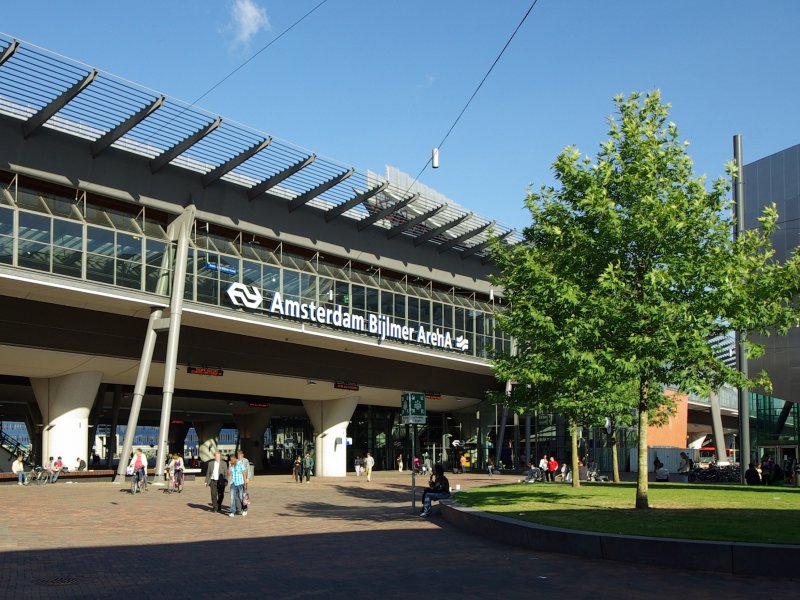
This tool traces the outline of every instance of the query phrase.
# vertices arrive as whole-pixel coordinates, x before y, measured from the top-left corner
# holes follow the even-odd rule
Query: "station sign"
[[[402,424],[427,424],[425,393],[405,392],[401,396],[401,418]]]
[[[226,294],[233,306],[254,309],[266,309],[270,314],[334,327],[345,330],[377,336],[381,340],[391,339],[419,344],[441,349],[458,350],[466,353],[469,349],[469,340],[464,336],[434,328],[427,328],[423,325],[411,326],[394,322],[389,316],[373,314],[364,315],[354,314],[346,310],[340,305],[322,305],[315,302],[302,302],[289,298],[284,298],[280,292],[274,292],[266,308],[264,298],[257,287],[235,282],[226,287]]]

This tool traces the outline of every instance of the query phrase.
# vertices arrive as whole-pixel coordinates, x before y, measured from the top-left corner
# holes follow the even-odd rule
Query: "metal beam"
[[[461,258],[464,259],[486,248],[491,242],[490,240],[485,240],[485,241],[469,248],[462,252]],[[497,240],[501,241],[510,235],[515,231],[512,229],[505,233],[500,236]]]
[[[14,55],[19,46],[19,40],[14,40],[0,55],[0,66],[1,66]]]
[[[415,193],[395,203],[390,206],[380,210],[373,214],[358,222],[357,227],[358,231],[361,231],[380,220],[388,216],[406,206],[415,200],[419,197],[419,193]]]
[[[203,176],[202,181],[202,187],[207,187],[262,150],[268,147],[272,141],[271,136],[255,144]]]
[[[387,232],[387,238],[391,239],[403,232],[408,230],[441,212],[446,208],[445,203],[425,213],[417,216],[405,222],[395,226]]]
[[[151,160],[150,165],[152,174],[156,173],[173,160],[182,154],[195,144],[219,127],[222,121],[222,117],[217,117],[213,122],[184,139]]]
[[[311,155],[299,161],[249,189],[248,194],[248,199],[252,201],[255,198],[310,164],[316,160],[316,153]]]
[[[444,224],[434,229],[433,229],[414,239],[414,245],[418,246],[430,240],[444,232],[460,224],[472,216],[472,211],[454,220]]]
[[[354,169],[350,168],[349,170],[340,174],[301,194],[290,200],[288,207],[290,213],[304,205],[314,198],[331,188],[345,180],[354,174]]]
[[[98,75],[98,71],[93,69],[85,78],[79,81],[33,115],[23,124],[23,132],[24,138],[27,138],[80,93],[84,89],[94,81]]]
[[[150,104],[146,106],[105,134],[91,144],[91,150],[93,157],[95,157],[132,129],[148,116],[161,107],[165,100],[165,96],[162,95]]]
[[[481,233],[487,229],[495,225],[495,221],[491,221],[473,230],[464,233],[457,237],[445,242],[439,246],[439,252],[442,253],[451,248]]]
[[[384,182],[364,192],[358,194],[349,200],[328,210],[325,214],[325,220],[328,222],[379,193],[388,187],[389,183],[388,182]]]

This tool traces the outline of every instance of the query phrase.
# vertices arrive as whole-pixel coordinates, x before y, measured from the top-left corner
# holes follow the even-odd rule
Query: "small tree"
[[[768,208],[760,219],[761,227],[734,239],[727,181],[719,179],[707,190],[704,179],[693,177],[691,160],[658,92],[615,99],[618,115],[610,120],[609,139],[601,145],[595,162],[569,147],[556,158],[553,167],[560,187],[543,187],[539,193],[530,193],[526,201],[532,220],[520,244],[508,246],[496,242],[494,255],[500,272],[494,283],[503,287],[508,309],[497,318],[501,327],[515,339],[516,351],[512,356],[497,356],[495,363],[501,377],[530,382],[567,380],[566,389],[584,390],[576,396],[585,399],[595,391],[634,382],[633,407],[637,416],[639,460],[636,508],[648,508],[647,465],[647,431],[650,415],[664,403],[663,386],[673,385],[682,391],[704,392],[727,382],[737,386],[744,383],[742,376],[719,359],[707,340],[731,329],[783,332],[796,323],[797,312],[793,299],[800,290],[800,260],[795,253],[784,265],[776,262],[769,238],[778,220],[774,207]],[[764,373],[750,384],[769,385]]]

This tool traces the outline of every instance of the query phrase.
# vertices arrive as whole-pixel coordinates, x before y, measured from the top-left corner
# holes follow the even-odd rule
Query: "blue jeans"
[[[49,482],[51,483],[55,483],[59,476],[61,472],[60,470],[51,471],[51,472],[49,476]]]
[[[431,508],[431,501],[436,500],[446,499],[450,497],[450,492],[437,492],[427,491],[424,496],[423,501],[423,508],[427,513]]]
[[[244,491],[244,485],[235,485],[231,484],[230,489],[230,514],[236,514],[237,510],[243,510],[243,506],[242,502]]]
[[[18,483],[25,483],[25,481],[26,473],[23,471],[21,471],[17,473],[18,477]]]

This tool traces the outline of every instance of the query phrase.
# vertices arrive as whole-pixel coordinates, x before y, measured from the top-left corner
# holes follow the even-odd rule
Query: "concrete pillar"
[[[254,467],[255,472],[264,472],[264,452],[263,441],[265,432],[271,421],[271,410],[263,410],[257,413],[239,414],[234,414],[234,421],[239,433],[239,448],[243,451],[245,456]]]
[[[316,476],[337,477],[346,477],[347,462],[346,443],[347,427],[359,400],[358,396],[338,399],[321,401],[303,400],[303,404],[315,430],[315,472]]]
[[[72,464],[78,456],[84,458],[89,439],[88,416],[95,399],[102,377],[102,372],[84,372],[46,379],[31,378],[32,388],[43,417],[44,429],[42,437],[42,460],[46,461],[49,456],[61,456],[66,464]]]
[[[221,422],[195,422],[194,426],[198,439],[198,448],[199,460],[204,463],[213,460],[216,449],[220,431],[225,423]]]
[[[191,425],[184,423],[170,423],[168,433],[167,440],[170,454],[177,453],[184,457],[185,440]]]

